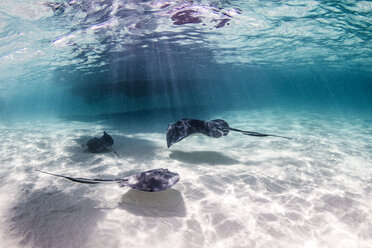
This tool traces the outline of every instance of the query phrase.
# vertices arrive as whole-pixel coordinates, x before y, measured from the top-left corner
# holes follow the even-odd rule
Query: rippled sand
[[[5,122],[0,124],[0,221],[0,240],[3,247],[148,247],[313,247],[372,247],[372,119],[353,116],[265,111],[234,111],[207,118],[222,118],[228,121],[232,127],[293,137],[293,141],[271,137],[262,138],[245,136],[238,133],[231,133],[226,137],[215,139],[204,136],[192,136],[167,149],[165,139],[166,126],[151,131],[151,123],[145,128],[141,122],[137,128],[126,126],[126,120],[111,126],[110,121],[92,122],[57,120],[18,122]],[[162,167],[180,173],[181,181],[170,190],[157,193],[148,193],[119,187],[115,185],[83,185],[35,172],[34,168],[72,176],[107,178],[121,177],[145,170]],[[80,146],[93,136],[101,136],[104,129],[116,140],[114,147],[121,156],[116,158],[112,153],[92,154],[84,151]]]

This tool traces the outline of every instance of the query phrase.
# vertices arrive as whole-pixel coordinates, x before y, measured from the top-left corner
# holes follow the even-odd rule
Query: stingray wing
[[[219,138],[219,137],[228,135],[229,131],[229,126],[227,122],[221,119],[216,119],[207,122],[209,134],[210,137]]]
[[[184,120],[180,120],[182,121],[178,121],[173,123],[169,123],[166,135],[167,146],[168,148],[174,144],[189,136],[191,134],[188,130],[188,126],[187,126],[185,121]]]
[[[112,137],[104,131],[104,133],[102,137],[100,139],[102,142],[103,143],[107,146],[112,146],[114,143],[114,141]]]

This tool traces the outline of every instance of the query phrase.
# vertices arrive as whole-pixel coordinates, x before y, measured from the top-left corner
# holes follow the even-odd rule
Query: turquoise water
[[[44,114],[49,115],[91,115],[178,107],[205,106],[209,109],[222,108],[252,109],[260,107],[309,108],[307,107],[349,109],[353,111],[371,110],[371,53],[371,3],[367,1],[309,1],[197,1],[193,3],[186,1],[78,1],[46,2],[29,0],[1,4],[1,69],[1,110],[4,115]],[[190,15],[200,19],[200,23],[175,24],[174,15],[186,11],[194,11]],[[223,19],[229,20],[224,26],[216,28]]]
[[[0,199],[0,240],[4,247],[177,247],[371,247],[372,239],[372,128],[372,3],[368,1],[179,1],[92,0],[55,1],[0,1]],[[161,167],[180,173],[181,181],[170,190],[151,194],[108,185],[86,186],[36,173],[35,168],[67,175],[101,178],[123,177],[130,174]],[[224,119],[233,127],[253,131],[288,136],[293,140],[250,137],[233,133],[218,139],[201,136],[192,136],[167,149],[164,135],[168,124],[184,117],[208,120],[219,118]],[[113,135],[115,148],[121,156],[117,158],[110,153],[89,154],[80,147],[91,137],[100,136],[104,130]]]

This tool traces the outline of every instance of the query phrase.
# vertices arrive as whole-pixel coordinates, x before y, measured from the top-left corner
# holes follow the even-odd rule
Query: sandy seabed
[[[201,136],[192,136],[167,149],[165,139],[166,123],[163,129],[147,127],[126,127],[125,120],[112,126],[109,121],[74,121],[63,119],[16,121],[5,121],[0,124],[0,247],[38,247],[42,248],[67,247],[163,247],[212,247],[216,248],[285,247],[372,247],[372,120],[368,118],[338,114],[292,113],[269,111],[229,111],[216,116],[208,116],[209,119],[220,118],[227,120],[231,127],[292,137],[293,141],[271,137],[262,138],[246,136],[235,132],[218,139]],[[117,178],[153,168],[167,168],[180,174],[181,181],[171,189],[163,192],[151,193],[119,187],[115,184],[85,185],[35,172],[35,168],[71,176],[102,178]],[[111,134],[115,142],[114,146],[121,157],[116,157],[113,153],[92,154],[85,151],[81,147],[90,137],[102,135],[103,129]]]

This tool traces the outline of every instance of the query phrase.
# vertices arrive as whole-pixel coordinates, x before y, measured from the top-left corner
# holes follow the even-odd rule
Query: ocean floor
[[[270,137],[261,138],[232,133],[225,137],[215,139],[200,135],[187,138],[168,149],[165,140],[167,122],[177,121],[161,118],[152,130],[151,123],[139,120],[137,124],[128,124],[125,119],[88,121],[84,120],[57,119],[18,121],[5,121],[0,123],[0,247],[37,247],[42,248],[67,247],[139,247],[185,248],[194,247],[235,248],[262,247],[372,247],[372,118],[354,115],[261,110],[263,111],[231,111],[209,116],[208,119],[221,118],[227,120],[231,127],[292,137],[292,140]],[[97,178],[117,178],[153,168],[166,168],[180,174],[180,182],[166,192],[148,193],[120,187],[114,184],[92,185],[79,184],[33,171],[37,169],[71,176]],[[115,140],[114,146],[120,157],[112,153],[90,154],[80,146],[93,136],[100,137],[105,129]]]

